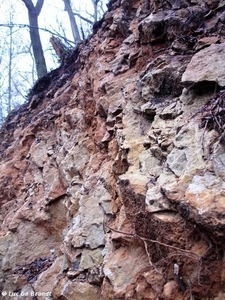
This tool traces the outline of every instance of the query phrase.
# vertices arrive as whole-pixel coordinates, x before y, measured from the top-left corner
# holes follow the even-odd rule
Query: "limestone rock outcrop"
[[[192,59],[185,72],[183,73],[182,80],[184,82],[198,83],[206,81],[207,82],[213,82],[221,87],[225,87],[225,76],[224,72],[225,66],[225,42],[220,44],[213,44],[208,47],[201,50],[194,55]]]
[[[225,243],[225,146],[224,131],[225,117],[224,68],[225,2],[207,0],[195,1],[111,0],[103,20],[94,27],[94,34],[70,54],[59,68],[52,71],[35,84],[29,96],[29,101],[10,114],[1,129],[0,162],[0,291],[2,299],[25,299],[66,300],[138,300],[225,299],[225,264],[224,249]]]

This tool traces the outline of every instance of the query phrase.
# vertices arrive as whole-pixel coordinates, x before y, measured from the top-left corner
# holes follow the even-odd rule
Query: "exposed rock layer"
[[[225,299],[224,282],[225,175],[224,126],[225,93],[219,91],[224,88],[224,37],[225,30],[224,1],[163,1],[119,0],[109,2],[109,10],[91,38],[80,45],[61,67],[49,74],[36,84],[30,95],[29,102],[10,115],[1,129],[0,189],[1,218],[0,255],[0,291],[8,293],[3,299],[10,299],[9,292],[14,292],[16,299],[31,299],[31,295],[37,292],[37,299],[89,300],[112,299]]]

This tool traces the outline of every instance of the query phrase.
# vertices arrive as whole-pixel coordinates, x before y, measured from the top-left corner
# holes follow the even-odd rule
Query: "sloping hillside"
[[[95,26],[94,34],[69,55],[62,65],[37,82],[30,94],[28,102],[9,115],[0,132],[0,217],[1,221],[0,240],[0,291],[3,299],[92,300],[134,300],[161,299],[170,300],[225,299],[225,268],[224,263],[225,231],[225,139],[224,135],[225,113],[225,1],[206,1],[170,0],[166,1],[126,0],[114,0],[109,2],[109,10],[102,21]]]

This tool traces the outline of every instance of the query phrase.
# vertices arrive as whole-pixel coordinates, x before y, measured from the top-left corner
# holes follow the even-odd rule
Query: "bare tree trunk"
[[[47,69],[45,60],[42,46],[39,33],[38,22],[38,17],[42,8],[44,1],[45,0],[38,0],[35,7],[31,0],[22,0],[26,6],[28,10],[29,21],[30,29],[30,35],[33,52],[36,66],[37,74],[38,78],[40,78],[46,74],[47,73]]]
[[[2,106],[2,102],[1,100],[0,107],[0,127],[1,125],[2,124],[4,120]]]
[[[104,12],[103,5],[103,0],[91,0],[93,8],[93,13],[91,13],[87,10],[85,10],[85,16],[81,15],[79,11],[77,10],[76,10],[73,12],[72,12],[74,16],[76,16],[81,20],[87,23],[83,26],[81,23],[80,27],[82,38],[85,39],[85,36],[89,33],[90,35],[90,31],[86,29],[90,26],[86,26],[88,25],[92,25],[93,26],[96,22],[100,21],[99,20],[103,15],[105,11]],[[69,0],[63,0],[64,2],[67,1],[71,1]]]
[[[94,19],[94,23],[98,21],[98,4],[99,0],[92,0],[92,2],[94,10],[94,16],[93,14]]]
[[[10,32],[10,36],[9,37],[10,41],[9,42],[9,51],[8,49],[9,55],[8,72],[8,96],[7,107],[7,111],[9,114],[11,110],[12,94],[12,62],[13,54],[12,56],[13,48],[13,43],[12,30],[12,26],[9,27]],[[12,25],[12,16],[10,13],[10,25]]]
[[[74,40],[76,44],[80,43],[81,42],[81,38],[79,32],[75,17],[74,16],[71,6],[71,4],[70,0],[63,0],[65,5],[65,11],[67,11],[70,21],[71,28],[73,35]]]

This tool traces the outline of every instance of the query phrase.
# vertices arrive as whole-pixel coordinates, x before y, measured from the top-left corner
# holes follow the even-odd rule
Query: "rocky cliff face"
[[[103,21],[96,25],[94,35],[70,55],[61,67],[53,71],[37,83],[30,94],[29,101],[10,115],[1,129],[0,188],[1,219],[0,252],[0,288],[3,299],[24,299],[92,300],[129,299],[135,300],[154,299],[178,300],[183,299],[225,299],[225,267],[224,262],[225,230],[225,139],[224,135],[225,113],[225,39],[225,2],[209,0],[194,1],[182,0],[155,1],[133,0],[116,0],[109,2],[109,10],[105,15]]]

